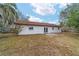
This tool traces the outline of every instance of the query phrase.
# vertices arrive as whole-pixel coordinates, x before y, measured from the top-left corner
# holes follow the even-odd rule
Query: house
[[[19,32],[18,35],[22,35],[35,34],[40,34],[53,33],[57,33],[61,32],[61,27],[57,25],[53,24],[46,23],[38,22],[34,22],[22,20],[19,20],[15,22],[16,25],[21,27]]]

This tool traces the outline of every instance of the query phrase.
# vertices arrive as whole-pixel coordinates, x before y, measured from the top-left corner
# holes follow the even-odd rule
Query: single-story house
[[[22,35],[35,34],[40,34],[53,33],[57,33],[61,32],[61,27],[57,25],[53,24],[45,23],[39,22],[35,22],[22,20],[19,20],[15,22],[16,25],[21,27],[20,31],[19,31],[18,35]]]

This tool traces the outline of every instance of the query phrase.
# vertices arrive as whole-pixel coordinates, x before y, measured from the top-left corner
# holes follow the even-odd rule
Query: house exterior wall
[[[58,27],[48,27],[48,33],[56,33],[61,32],[61,29],[58,29]]]
[[[21,35],[32,34],[43,34],[44,33],[43,28],[45,27],[33,26],[33,30],[28,30],[30,29],[28,28],[32,26],[23,26],[25,27],[22,27],[21,31],[17,34]]]
[[[34,34],[44,34],[44,27],[42,26],[22,26],[22,27],[21,31],[17,34],[19,35],[23,35]],[[53,31],[52,28],[53,27],[47,27],[48,29],[48,33],[52,33],[61,32],[60,28],[59,31],[57,27],[54,27]],[[29,27],[33,27],[33,30],[29,30]]]

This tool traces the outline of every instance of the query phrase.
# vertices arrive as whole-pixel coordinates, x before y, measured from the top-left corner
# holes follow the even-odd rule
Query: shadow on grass
[[[18,35],[13,35],[15,34],[11,35],[10,34],[8,35],[9,34],[5,35],[7,34],[4,34],[0,35],[0,40],[6,38],[14,37]]]
[[[1,36],[0,39],[7,38],[9,37],[7,36]]]

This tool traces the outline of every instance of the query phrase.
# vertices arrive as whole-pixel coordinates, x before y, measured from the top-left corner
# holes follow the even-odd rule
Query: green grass
[[[10,55],[14,56],[15,54],[15,56],[20,55],[22,56],[23,55],[29,56],[27,55],[34,56],[38,56],[36,55],[40,56],[41,54],[41,56],[45,55],[46,56],[51,55],[49,56],[54,55],[58,55],[56,56],[61,55],[79,55],[79,34],[69,33],[63,33],[55,35],[30,35],[22,36],[18,36],[14,34],[7,34],[9,33],[3,34],[1,32],[0,37],[0,55],[8,55],[12,56]]]

